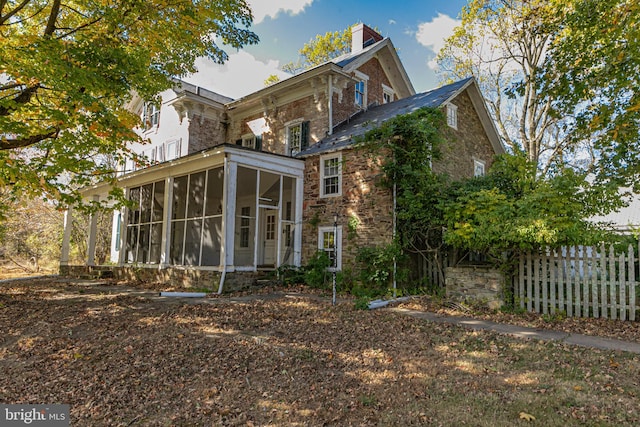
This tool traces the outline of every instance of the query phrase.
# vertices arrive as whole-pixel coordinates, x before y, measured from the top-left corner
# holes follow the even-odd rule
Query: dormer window
[[[242,138],[237,141],[236,140],[236,144],[246,148],[257,150],[262,150],[262,135],[247,134],[242,136]]]
[[[360,72],[356,71],[355,76],[356,82],[354,88],[355,95],[354,102],[357,106],[363,109],[367,107],[367,84],[368,76]]]
[[[159,123],[160,109],[155,103],[151,102],[145,102],[143,109],[143,124],[144,130],[148,130],[158,126]]]
[[[383,84],[382,86],[383,92],[383,104],[385,104],[393,102],[395,98],[395,94],[394,90],[390,87]]]
[[[447,125],[454,129],[458,129],[457,125],[458,121],[457,116],[457,106],[453,104],[447,104],[446,108],[447,116]]]

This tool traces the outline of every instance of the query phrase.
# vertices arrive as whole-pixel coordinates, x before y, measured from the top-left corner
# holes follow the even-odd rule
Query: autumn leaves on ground
[[[450,325],[436,324],[383,310],[357,311],[349,300],[332,307],[329,299],[290,290],[279,292],[276,297],[239,298],[212,298],[202,301],[157,298],[157,293],[115,284],[64,283],[51,279],[0,285],[0,403],[69,403],[73,426],[312,425],[483,425],[639,425],[640,417],[638,406],[640,358],[635,355],[515,339],[485,332],[473,332]]]

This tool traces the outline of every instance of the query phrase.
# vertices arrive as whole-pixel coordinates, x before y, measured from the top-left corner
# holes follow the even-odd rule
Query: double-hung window
[[[354,91],[355,95],[354,102],[359,108],[365,109],[367,105],[367,81],[369,78],[366,74],[356,71],[355,74],[356,83],[355,81]]]
[[[447,104],[446,108],[447,118],[447,125],[451,127],[452,128],[457,130],[457,125],[458,121],[457,114],[457,106],[453,104]]]
[[[309,122],[301,121],[297,121],[286,125],[286,133],[287,151],[288,155],[293,156],[307,148],[309,135]]]
[[[143,122],[144,130],[149,130],[159,125],[160,108],[154,103],[152,102],[146,102],[143,107]]]
[[[341,196],[342,179],[342,162],[341,153],[326,155],[320,158],[321,191],[320,196],[322,197]]]
[[[323,227],[319,227],[318,244],[318,250],[326,253],[330,261],[329,271],[337,270],[341,270],[341,252],[342,230],[341,226],[336,227],[330,226]]]

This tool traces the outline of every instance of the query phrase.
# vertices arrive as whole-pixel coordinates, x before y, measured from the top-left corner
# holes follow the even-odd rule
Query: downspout
[[[328,135],[332,135],[333,123],[332,117],[333,101],[332,103],[333,95],[333,76],[329,75],[328,80]]]
[[[228,182],[228,160],[226,154],[223,160],[224,181],[223,190],[223,201],[224,211],[222,228],[221,232],[222,234],[221,243],[222,241],[221,251],[221,256],[222,270],[219,283],[218,294],[222,294],[226,273],[227,262],[226,259],[226,236],[227,218],[226,220],[227,212],[227,202],[228,192],[227,188]]]
[[[397,189],[397,185],[394,178],[393,191],[393,213],[392,218],[393,228],[392,235],[394,244],[395,243],[397,230],[396,217],[397,199],[396,195]],[[393,262],[393,298],[395,299],[397,296],[397,259],[394,253]]]

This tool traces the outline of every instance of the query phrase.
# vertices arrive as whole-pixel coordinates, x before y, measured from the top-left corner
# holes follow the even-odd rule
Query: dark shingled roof
[[[439,107],[463,88],[473,78],[469,78],[426,92],[417,94],[391,103],[370,107],[366,110],[355,115],[350,119],[336,126],[333,133],[305,150],[297,154],[297,158],[334,151],[350,146],[355,142],[353,138],[364,135],[368,131],[379,126],[386,121],[396,116],[410,113],[424,107]]]

